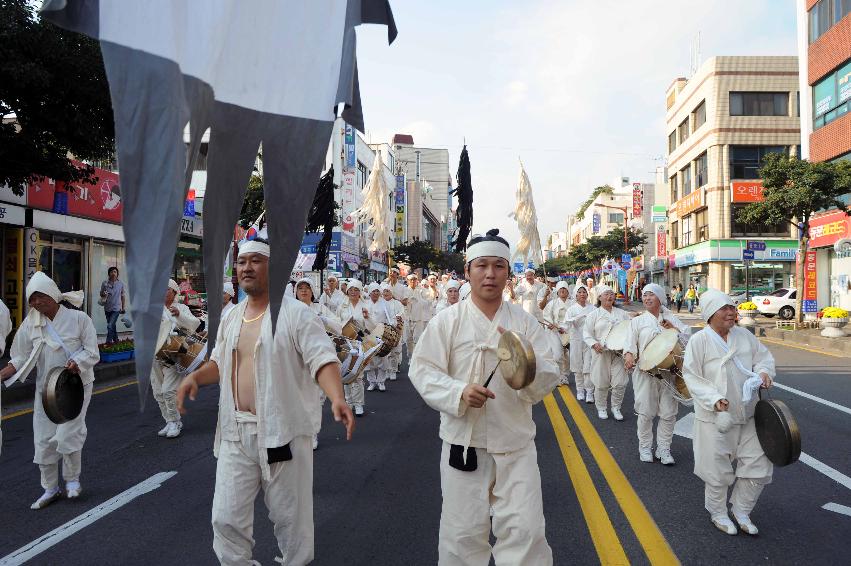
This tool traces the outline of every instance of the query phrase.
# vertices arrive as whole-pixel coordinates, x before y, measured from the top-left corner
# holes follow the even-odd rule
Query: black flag
[[[455,239],[455,252],[460,253],[465,251],[467,242],[473,223],[473,189],[471,183],[471,176],[469,156],[465,145],[464,144],[459,161],[459,165],[456,178],[457,186],[451,193],[458,198],[458,203],[456,214],[457,233]]]

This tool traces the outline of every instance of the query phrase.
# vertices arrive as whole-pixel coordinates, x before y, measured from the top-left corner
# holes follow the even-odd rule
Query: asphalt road
[[[677,466],[641,463],[638,458],[630,389],[625,404],[626,422],[598,421],[591,405],[575,403],[571,389],[562,388],[534,410],[548,534],[556,564],[631,563],[736,564],[846,564],[851,544],[851,516],[822,508],[831,503],[851,508],[851,414],[783,389],[774,390],[773,396],[787,403],[799,421],[807,461],[823,471],[801,462],[775,471],[773,484],[767,487],[752,517],[761,530],[760,537],[727,536],[713,529],[703,508],[703,485],[692,473],[691,440],[675,435],[673,450]],[[41,492],[32,455],[31,415],[6,413],[0,471],[3,499],[0,509],[0,561],[72,520],[76,527],[63,529],[64,539],[54,535],[35,548],[28,564],[215,564],[209,521],[215,466],[211,451],[216,414],[217,388],[207,388],[192,407],[182,437],[171,441],[155,436],[161,424],[153,402],[140,414],[135,385],[107,389],[93,398],[88,418],[89,435],[83,457],[83,496],[76,502],[62,500],[39,512],[28,508]],[[435,564],[440,509],[438,415],[423,404],[404,375],[384,392],[367,392],[367,415],[359,421],[353,442],[341,438],[342,427],[326,416],[315,461],[316,564]],[[851,407],[851,360],[770,344],[779,368],[778,382],[847,408]],[[278,552],[262,499],[256,501],[255,559],[269,565]],[[682,408],[677,430],[689,434],[689,410]],[[96,510],[117,496],[121,504],[105,514]],[[157,481],[161,472],[177,472]]]

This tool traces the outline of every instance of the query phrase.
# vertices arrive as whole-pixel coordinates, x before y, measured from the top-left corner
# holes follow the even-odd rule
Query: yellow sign
[[[4,276],[3,299],[10,312],[13,328],[17,329],[22,321],[24,296],[23,281],[23,246],[24,230],[17,228],[7,228],[4,232]]]
[[[675,205],[678,218],[681,219],[690,213],[705,206],[704,192],[702,188],[695,191],[677,201]]]

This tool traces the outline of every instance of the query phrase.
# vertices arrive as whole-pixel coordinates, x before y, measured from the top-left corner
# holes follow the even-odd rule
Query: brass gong
[[[513,331],[504,331],[500,338],[497,353],[502,376],[508,385],[516,391],[525,387],[534,382],[536,370],[536,359],[533,347],[529,341],[518,333]]]

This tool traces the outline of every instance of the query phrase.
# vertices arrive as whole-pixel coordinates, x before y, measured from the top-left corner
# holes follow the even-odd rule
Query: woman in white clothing
[[[341,304],[336,315],[343,325],[352,321],[363,330],[370,330],[374,325],[369,319],[367,305],[361,298],[361,293],[364,285],[357,279],[350,279],[347,291],[347,300]],[[364,415],[364,407],[365,401],[363,379],[362,374],[352,383],[344,386],[344,390],[346,401],[353,409],[355,416],[360,417]]]
[[[566,315],[566,322],[570,332],[570,368],[574,375],[576,387],[577,400],[584,400],[588,403],[594,403],[594,387],[591,377],[591,367],[592,353],[589,345],[585,343],[583,334],[586,317],[596,309],[595,305],[590,304],[588,290],[584,285],[580,284],[575,289],[575,296],[576,302],[568,308]]]
[[[567,282],[561,281],[556,286],[556,297],[547,303],[543,310],[543,321],[551,331],[548,336],[553,354],[559,365],[560,375],[559,385],[569,385],[569,379],[568,374],[570,370],[569,357],[569,348],[562,346],[562,335],[569,336],[569,331],[567,319],[567,312],[571,304]]]
[[[611,389],[611,408],[615,420],[623,421],[621,407],[628,379],[627,373],[622,360],[619,355],[604,348],[603,343],[611,328],[619,322],[630,318],[627,312],[614,306],[615,294],[611,288],[601,284],[597,289],[597,296],[601,306],[587,316],[584,331],[584,341],[592,350],[591,377],[595,390],[594,398],[600,419],[608,419],[607,400]]]

